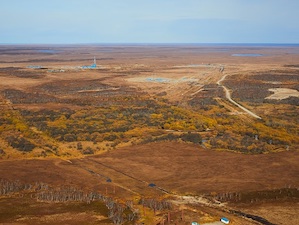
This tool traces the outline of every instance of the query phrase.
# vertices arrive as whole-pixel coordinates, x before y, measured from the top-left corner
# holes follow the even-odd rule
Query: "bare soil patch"
[[[268,90],[275,93],[267,97],[265,98],[267,99],[273,99],[280,100],[285,99],[291,97],[299,97],[299,92],[297,90],[286,88],[273,88]]]

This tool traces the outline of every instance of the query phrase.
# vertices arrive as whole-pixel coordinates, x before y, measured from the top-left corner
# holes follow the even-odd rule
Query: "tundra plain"
[[[298,224],[299,196],[299,139],[299,97],[299,47],[283,45],[270,46],[234,45],[91,45],[45,46],[39,45],[25,46],[1,45],[0,50],[0,183],[1,187],[0,206],[0,223],[8,224],[190,224],[193,220],[201,224],[218,221],[223,216],[229,218],[232,224]],[[94,56],[98,67],[91,69],[81,67],[93,64]]]

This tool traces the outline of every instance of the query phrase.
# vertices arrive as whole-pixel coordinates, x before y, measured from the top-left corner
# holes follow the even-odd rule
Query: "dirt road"
[[[232,103],[244,111],[249,115],[253,117],[258,119],[262,119],[262,118],[246,108],[241,105],[232,99],[231,96],[230,90],[222,84],[221,84],[225,79],[227,75],[223,75],[221,79],[217,81],[217,84],[223,88],[226,94],[226,98]]]

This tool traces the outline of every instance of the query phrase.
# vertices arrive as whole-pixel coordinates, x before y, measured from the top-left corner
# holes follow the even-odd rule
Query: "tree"
[[[82,150],[83,148],[82,144],[83,143],[79,142],[77,144],[77,150]]]

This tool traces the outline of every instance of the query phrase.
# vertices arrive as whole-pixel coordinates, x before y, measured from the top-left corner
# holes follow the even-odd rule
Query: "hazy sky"
[[[299,0],[0,0],[0,43],[299,43]]]

